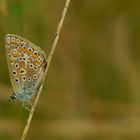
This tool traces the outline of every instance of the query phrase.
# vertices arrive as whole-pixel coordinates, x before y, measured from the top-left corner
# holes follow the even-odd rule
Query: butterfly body
[[[47,62],[45,52],[43,51],[38,47],[27,40],[17,35],[9,34],[5,36],[6,47],[5,45],[6,50],[6,54],[7,58],[9,71],[12,85],[13,86],[14,94],[11,96],[10,96],[12,100],[18,100],[23,102],[28,100],[32,98],[37,93],[39,89],[42,84],[45,71],[45,70],[47,66]]]

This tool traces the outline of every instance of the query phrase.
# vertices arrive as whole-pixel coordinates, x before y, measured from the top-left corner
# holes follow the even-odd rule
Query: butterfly
[[[32,97],[36,95],[39,89],[43,82],[43,77],[44,79],[45,72],[47,65],[47,60],[45,52],[35,45],[29,41],[23,38],[18,35],[11,34],[7,34],[5,37],[5,42],[6,54],[10,76],[11,82],[14,92],[10,97],[10,100],[17,101],[15,100],[25,103],[23,102],[28,102]]]

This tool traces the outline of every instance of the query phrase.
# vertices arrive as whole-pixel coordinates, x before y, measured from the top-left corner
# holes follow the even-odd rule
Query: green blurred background
[[[43,90],[40,98],[27,136],[27,140],[140,140],[140,14],[140,1],[138,0],[78,0],[71,0],[71,2],[56,50],[45,81]],[[8,101],[10,95],[13,91],[10,83],[6,59],[4,41],[4,34],[11,33],[21,35],[42,48],[48,54],[53,41],[56,29],[65,1],[66,0],[0,0],[0,86],[0,140],[19,140],[29,113],[18,104],[9,102]]]

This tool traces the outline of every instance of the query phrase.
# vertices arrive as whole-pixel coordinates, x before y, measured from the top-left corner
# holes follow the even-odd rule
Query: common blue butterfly
[[[39,89],[42,84],[46,67],[47,67],[47,61],[46,57],[45,52],[35,45],[29,41],[17,35],[11,34],[7,34],[5,37],[5,44],[8,67],[10,75],[11,83],[13,87],[14,92],[13,95],[10,96],[11,100],[17,101],[21,101],[23,103],[27,102],[33,98],[33,96],[35,96]]]

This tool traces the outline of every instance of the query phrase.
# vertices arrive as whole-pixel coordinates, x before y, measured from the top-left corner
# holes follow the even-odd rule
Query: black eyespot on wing
[[[38,70],[38,69],[35,65],[33,69],[36,71]]]
[[[15,68],[19,68],[19,64],[16,63],[15,66]]]
[[[15,78],[15,82],[17,85],[20,81],[18,78]]]
[[[20,70],[20,74],[25,74],[25,70],[23,68],[21,69]]]
[[[19,57],[19,59],[21,62],[23,58],[21,57]]]
[[[31,78],[29,77],[26,79],[29,81],[31,81]]]
[[[28,50],[28,51],[32,52],[30,51],[33,51],[33,49],[29,47]]]
[[[29,67],[32,68],[33,66],[33,64],[30,64]]]
[[[12,72],[14,76],[17,75],[16,71],[14,71]]]
[[[35,79],[37,79],[37,75],[36,74],[32,77]]]
[[[17,53],[17,49],[13,49],[15,50],[12,52]]]
[[[23,76],[22,79],[24,81],[26,81],[26,76]]]
[[[28,47],[25,45],[23,45],[23,48],[26,49]]]
[[[29,61],[28,59],[27,64],[30,64],[30,60]]]

